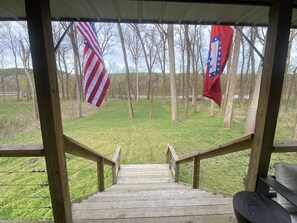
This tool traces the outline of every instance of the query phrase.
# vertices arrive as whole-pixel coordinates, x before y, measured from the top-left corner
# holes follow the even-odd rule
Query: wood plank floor
[[[72,205],[73,218],[75,223],[113,223],[175,223],[179,222],[190,223],[210,223],[237,222],[233,213],[232,202],[232,198],[214,194],[200,190],[197,190],[174,182],[167,164],[151,164],[149,165],[122,165],[119,174],[117,184],[80,202]]]

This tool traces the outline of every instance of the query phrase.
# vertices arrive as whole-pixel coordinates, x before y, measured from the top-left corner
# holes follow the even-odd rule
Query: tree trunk
[[[149,118],[152,119],[153,115],[154,99],[153,101],[154,97],[154,81],[153,74],[151,73],[149,74],[150,78],[151,87],[150,94],[150,107],[149,114]]]
[[[240,76],[240,80],[239,93],[240,105],[243,106],[244,98],[244,92],[243,81],[244,77],[243,77],[245,61],[245,48],[244,44],[243,37],[241,37],[242,51],[242,59],[241,63],[242,63],[241,67]]]
[[[233,106],[234,96],[236,84],[237,69],[239,60],[240,45],[241,37],[240,33],[237,31],[236,31],[234,47],[234,54],[232,62],[230,77],[229,87],[228,92],[228,96],[226,99],[226,105],[224,119],[223,124],[223,128],[230,128],[232,123],[233,113]],[[243,29],[241,28],[240,28],[241,30]]]
[[[65,93],[64,82],[64,78],[61,62],[61,55],[59,52],[58,57],[58,62],[59,68],[60,72],[59,70],[60,75],[61,87],[62,95],[62,99],[65,100]]]
[[[79,56],[77,42],[77,36],[73,26],[72,26],[70,30],[69,35],[71,42],[73,51],[74,63],[74,69],[76,80],[76,94],[78,113],[78,117],[82,117],[82,106],[81,108],[82,97],[81,80],[79,72]]]
[[[185,25],[185,35],[186,47],[187,63],[186,72],[185,89],[185,119],[188,119],[188,110],[189,92],[189,86],[190,68],[190,53],[191,49],[189,37],[189,30],[188,25]]]
[[[17,57],[14,52],[14,61],[16,69],[15,79],[16,81],[17,95],[17,101],[20,101],[20,88],[18,74],[18,70]]]
[[[226,72],[228,76],[227,75],[227,80],[225,92],[224,96],[223,101],[222,109],[225,115],[226,110],[227,98],[228,98],[230,82],[231,72],[231,68],[233,56],[234,45],[232,42],[231,45],[229,56],[227,63],[227,67],[225,68],[227,68]]]
[[[260,62],[257,72],[257,75],[252,75],[255,76],[256,76],[254,91],[253,91],[251,99],[246,121],[246,127],[245,132],[246,134],[250,134],[254,133],[255,128],[256,116],[258,105],[259,98],[260,92],[260,88],[262,75],[262,71],[263,67],[262,66],[262,62]],[[254,53],[252,49],[251,55],[252,69],[253,71],[251,72],[255,72],[255,62]],[[265,38],[263,46],[263,52],[265,52],[266,40],[266,38]],[[255,37],[252,38],[254,44],[255,41]],[[252,77],[252,81],[254,78],[255,77]]]
[[[177,123],[179,121],[178,118],[178,108],[176,90],[175,70],[175,62],[174,43],[174,35],[173,26],[174,25],[170,24],[168,26],[168,47],[169,53],[170,73],[170,80],[171,100],[171,115],[172,121]]]
[[[294,130],[292,138],[293,140],[297,140],[297,115],[296,118]]]
[[[294,87],[296,87],[296,75],[297,67],[296,67],[293,74],[292,78],[290,82],[289,92],[288,93],[288,97],[285,108],[285,112],[288,112],[289,103],[291,99],[292,92]]]
[[[287,101],[289,101],[289,92],[287,90],[291,88],[290,86],[292,85],[292,80],[291,82],[289,76],[288,72],[291,59],[291,52],[293,44],[293,40],[296,34],[296,31],[294,30],[291,31],[291,37],[288,46],[288,53],[286,62],[286,66],[285,73],[284,72],[285,77],[283,89],[282,91],[283,99],[285,99],[285,95],[287,95]],[[287,107],[288,108],[286,105],[285,111],[287,111]]]
[[[118,22],[117,25],[121,42],[121,43],[124,59],[126,71],[126,87],[128,103],[128,110],[129,118],[134,118],[133,105],[132,107],[131,95],[130,88],[131,90],[130,83],[130,78],[128,62],[126,51],[124,43],[124,39],[122,29],[120,24]]]
[[[138,59],[135,64],[136,66],[136,76],[137,80],[135,81],[137,82],[136,85],[137,85],[136,88],[137,93],[136,94],[136,100],[139,101],[139,78],[138,63]]]
[[[210,102],[210,109],[209,116],[212,117],[214,116],[215,102],[213,100],[209,100]]]
[[[4,80],[4,76],[2,73],[1,78],[2,90],[3,102],[6,103],[5,92]]]
[[[244,98],[245,96],[245,95],[249,95],[248,88],[249,90],[248,86],[249,80],[249,74],[251,63],[251,56],[249,51],[249,54],[247,64],[247,68],[245,74],[244,83],[245,83],[243,87],[244,89]]]
[[[193,91],[192,100],[193,112],[196,113],[197,111],[197,80],[198,72],[196,72],[195,65],[195,59],[194,50],[192,50],[192,62],[193,78],[193,82],[192,80],[193,84],[192,83],[193,87]]]
[[[249,99],[251,103],[253,96],[253,90],[255,87],[255,83],[254,85],[256,77],[254,76],[256,76],[256,72],[255,57],[254,51],[250,45],[250,50],[249,48],[250,53],[251,63],[251,67],[252,71],[251,72],[250,79],[249,84],[250,82],[249,95]],[[255,30],[252,29],[251,32],[251,38],[252,44],[255,44]],[[262,63],[261,61],[260,63]]]
[[[292,91],[295,81],[295,78],[296,74],[294,73],[291,78],[289,86],[288,94],[287,99],[285,106],[285,112],[288,112],[289,104],[291,99]]]
[[[254,91],[252,95],[251,101],[246,121],[246,127],[245,132],[246,134],[250,134],[254,133],[256,117],[257,110],[259,97],[260,92],[260,88],[262,72],[262,66],[260,65],[258,69],[256,80],[256,83]]]
[[[20,39],[19,41],[21,49],[21,58],[27,79],[30,87],[31,95],[33,102],[33,118],[37,120],[39,119],[39,116],[38,107],[36,95],[35,86],[29,71],[27,65],[27,61],[25,49],[22,41]]]

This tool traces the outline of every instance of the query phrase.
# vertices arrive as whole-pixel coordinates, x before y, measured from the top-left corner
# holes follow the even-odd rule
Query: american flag
[[[95,30],[94,23],[86,22],[79,22],[75,24],[79,31],[84,38],[85,42],[83,57],[84,81],[84,86],[85,98],[89,103],[93,104],[98,107],[100,107],[110,83],[110,81],[103,59],[102,53],[99,44],[97,36]]]

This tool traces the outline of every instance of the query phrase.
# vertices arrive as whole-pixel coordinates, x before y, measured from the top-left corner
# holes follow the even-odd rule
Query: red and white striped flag
[[[85,42],[84,50],[83,55],[84,83],[84,88],[85,98],[89,103],[93,104],[98,107],[100,107],[110,83],[110,81],[103,59],[102,53],[99,44],[97,36],[95,30],[94,23],[84,22],[79,22],[75,24],[79,31],[84,38]]]

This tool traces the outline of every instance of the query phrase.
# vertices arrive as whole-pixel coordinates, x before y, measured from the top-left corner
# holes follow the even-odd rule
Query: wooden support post
[[[113,181],[112,179],[114,185],[115,184],[117,183],[117,170],[118,166],[117,168],[117,162],[116,164],[112,166],[112,177]]]
[[[167,162],[169,165],[169,169],[172,169],[172,158],[170,153],[168,153],[167,156]]]
[[[195,156],[193,159],[193,188],[197,189],[199,186],[200,170],[200,160],[199,156]]]
[[[59,95],[57,77],[56,62],[55,58],[51,26],[51,18],[49,0],[25,0],[29,37],[32,56],[32,60],[34,72],[34,76],[39,109],[42,138],[45,151],[45,158],[50,192],[54,218],[55,222],[64,223],[68,223],[72,222],[72,217],[68,181],[65,156],[62,124]]]
[[[180,173],[179,168],[179,164],[177,161],[175,164],[175,182],[179,182],[179,173],[180,175],[179,171]]]
[[[103,158],[99,158],[97,163],[97,167],[98,183],[98,189],[100,192],[104,191],[105,187],[104,182],[104,160]]]
[[[267,176],[272,151],[275,132],[283,84],[287,54],[291,23],[292,11],[292,0],[275,0],[270,7],[269,22],[264,59],[263,70],[257,114],[255,131],[253,145],[250,160],[246,190],[251,191],[256,191],[257,180],[260,176],[264,177]]]

